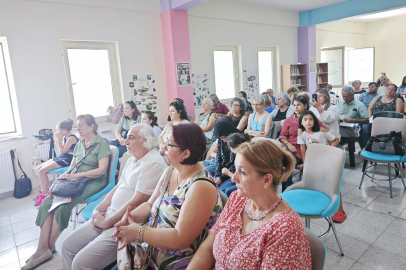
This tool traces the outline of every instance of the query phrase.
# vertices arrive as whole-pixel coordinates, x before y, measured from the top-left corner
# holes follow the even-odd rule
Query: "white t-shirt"
[[[311,144],[315,144],[330,145],[330,144],[335,138],[336,137],[329,132],[323,132],[319,131],[319,132],[310,133],[306,131],[304,131],[297,139],[297,144],[305,144],[306,148]]]
[[[379,94],[377,95],[384,96],[385,95],[385,91],[387,87],[388,86],[380,86],[378,89],[377,93]]]

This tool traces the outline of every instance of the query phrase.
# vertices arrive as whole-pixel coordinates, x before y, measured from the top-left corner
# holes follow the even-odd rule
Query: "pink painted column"
[[[174,98],[178,97],[184,100],[185,107],[188,115],[196,116],[195,115],[193,92],[191,59],[188,22],[188,15],[187,11],[169,9],[160,13],[162,30],[164,50],[167,92],[168,106]],[[187,86],[178,86],[177,78],[176,63],[190,63],[190,74],[191,84]]]
[[[314,94],[316,90],[316,73],[310,73],[310,57],[316,57],[316,26],[305,26],[298,28],[298,62],[306,64],[307,70],[307,90],[309,94]]]

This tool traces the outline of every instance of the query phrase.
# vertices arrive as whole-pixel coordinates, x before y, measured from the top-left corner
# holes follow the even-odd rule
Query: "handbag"
[[[119,104],[117,108],[115,108],[111,106],[108,107],[106,114],[107,114],[106,117],[109,122],[116,124],[118,123],[123,115],[124,110],[123,109],[124,104]]]
[[[400,132],[391,131],[390,134],[380,134],[382,135],[373,136],[369,139],[365,148],[366,151],[368,151],[376,153],[394,155],[398,155],[403,156],[405,153],[405,147],[401,144],[402,142],[402,133]]]
[[[22,198],[27,196],[31,193],[32,189],[32,184],[30,178],[28,178],[26,174],[23,170],[19,161],[18,158],[15,157],[14,150],[10,150],[10,152],[13,168],[14,175],[15,179],[14,188],[14,192],[13,196],[16,198]],[[17,179],[16,171],[14,163],[14,159],[16,159],[19,167],[21,170],[23,174],[20,178],[21,179]]]
[[[132,242],[121,250],[117,251],[117,262],[118,270],[144,270],[148,268],[149,262],[151,258],[152,250],[153,246],[149,244],[146,250],[141,246],[141,243],[136,242]],[[163,185],[166,189],[161,192],[159,199],[160,203],[158,204],[152,217],[152,221],[149,227],[153,228],[157,228],[159,207],[161,205],[163,197],[166,192],[168,188],[172,173],[173,167],[172,169],[168,169]],[[169,173],[169,178],[167,177]]]
[[[69,198],[72,197],[76,197],[82,194],[86,186],[86,184],[91,178],[87,178],[67,179],[58,179],[54,182],[52,190],[52,194],[59,197]],[[78,166],[82,164],[84,160],[99,143],[95,143],[82,158],[72,169],[71,172]]]

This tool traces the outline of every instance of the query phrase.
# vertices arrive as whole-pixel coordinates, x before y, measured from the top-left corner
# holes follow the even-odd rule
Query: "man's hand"
[[[108,219],[106,219],[105,214],[105,212],[102,213],[98,211],[93,215],[92,220],[92,225],[97,228],[100,229],[105,230],[110,228],[112,226],[108,224]]]
[[[346,118],[344,118],[343,121],[348,123],[352,123],[353,121],[353,119],[348,117]]]
[[[97,231],[101,231],[104,230],[100,228],[95,225],[94,222],[95,218],[100,214],[101,216],[101,213],[97,210],[95,209],[93,212],[92,216],[91,223],[93,230]]]

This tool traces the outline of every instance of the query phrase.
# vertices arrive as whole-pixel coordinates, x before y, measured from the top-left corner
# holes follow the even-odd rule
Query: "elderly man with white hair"
[[[86,222],[70,234],[62,243],[62,254],[63,270],[76,269],[102,269],[116,260],[116,256],[118,244],[112,236],[114,232],[114,224],[121,220],[129,205],[133,210],[149,199],[153,192],[162,174],[167,166],[164,160],[159,153],[159,141],[157,136],[153,129],[148,125],[142,124],[137,124],[131,128],[125,141],[128,152],[131,156],[127,162],[117,185],[94,210],[92,219]]]
[[[213,134],[213,129],[216,122],[217,117],[216,113],[212,111],[214,104],[213,106],[213,101],[209,98],[204,98],[202,104],[203,112],[195,119],[194,123],[200,126],[204,132],[206,137],[207,142],[206,147],[206,153],[215,140],[215,138]]]
[[[379,96],[383,96],[385,95],[385,91],[387,87],[388,87],[390,83],[389,84],[389,80],[387,76],[383,74],[381,74],[380,77],[380,81],[381,85],[378,89],[378,94]]]

